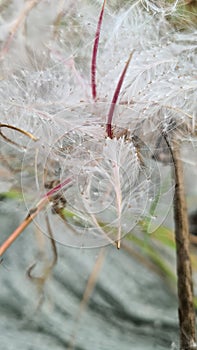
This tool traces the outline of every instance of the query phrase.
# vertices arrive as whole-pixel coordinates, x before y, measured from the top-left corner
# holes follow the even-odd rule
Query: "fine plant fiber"
[[[152,226],[156,231],[160,228],[155,224],[157,213],[168,198],[168,189],[163,190],[164,178],[169,178],[173,161],[163,135],[167,135],[169,141],[176,139],[181,145],[182,141],[191,143],[195,153],[197,130],[196,118],[197,104],[196,100],[197,82],[197,32],[194,9],[190,15],[191,6],[187,7],[186,1],[150,1],[146,0],[104,1],[59,1],[55,2],[14,0],[0,3],[0,148],[1,170],[9,174],[3,183],[8,193],[22,192],[27,210],[25,218],[0,249],[1,256],[32,221],[48,236],[53,235],[53,240],[68,246],[92,248],[112,244],[119,248],[122,237],[129,233],[137,247],[156,265],[173,280],[173,273],[147,238],[143,250],[143,240],[133,233],[137,224],[142,235]],[[168,214],[166,208],[157,222],[162,225]],[[171,246],[174,252],[174,243],[160,239],[160,244]],[[47,271],[46,276],[51,273],[53,263]],[[173,182],[169,192],[173,195]],[[89,290],[91,295],[95,281]],[[89,293],[85,301],[89,300]]]
[[[37,204],[45,192],[45,182],[60,179],[60,183],[71,177],[73,185],[66,190],[68,198],[68,210],[72,209],[78,215],[86,218],[92,228],[96,224],[101,234],[98,222],[106,222],[106,216],[110,213],[111,224],[120,231],[121,221],[126,227],[129,216],[141,219],[142,214],[147,216],[150,206],[143,207],[143,195],[147,203],[148,196],[152,196],[157,192],[150,188],[155,180],[153,174],[150,182],[149,171],[144,168],[153,166],[153,161],[147,162],[147,158],[153,158],[156,148],[163,132],[174,133],[181,141],[196,136],[196,31],[194,24],[184,30],[178,30],[169,18],[181,6],[180,2],[128,1],[123,4],[106,2],[100,5],[86,1],[52,4],[46,9],[43,2],[18,3],[14,1],[2,11],[2,27],[11,27],[14,19],[18,20],[22,14],[24,30],[17,26],[12,41],[1,59],[0,104],[1,125],[9,125],[1,139],[1,155],[8,167],[22,176],[22,185],[28,208],[31,202]],[[140,173],[138,185],[129,200],[122,175],[122,170],[131,180],[132,186],[137,186],[133,181]],[[114,165],[106,151],[110,145],[111,152],[121,152],[122,146],[127,157],[124,161],[119,158]],[[46,15],[34,32],[32,24],[34,20],[39,18],[45,10]],[[21,180],[20,176],[10,178],[10,186],[18,187]],[[24,130],[38,140],[33,142],[16,130]],[[101,201],[109,182],[113,189],[105,200]],[[100,181],[100,199],[95,201],[97,181]],[[110,200],[111,209],[103,213],[99,206],[109,205]],[[144,158],[142,147],[142,140],[149,150]],[[19,46],[21,55],[17,60],[12,60]],[[5,29],[2,39],[2,51],[7,39]],[[44,30],[42,38],[38,32],[51,26],[52,30]],[[115,138],[110,142],[105,139],[107,135]],[[139,145],[133,139],[134,134],[140,140]],[[78,196],[78,204],[74,206],[74,196]],[[89,219],[87,213],[93,205],[93,209]],[[12,161],[14,156],[18,159],[15,166]],[[161,142],[161,154],[162,147],[167,148],[165,142]],[[166,164],[170,161],[164,152]],[[158,202],[163,199],[159,191]],[[132,51],[132,60],[127,58]],[[27,186],[33,179],[33,186]],[[118,167],[112,172],[113,166]],[[114,203],[113,191],[116,199]]]

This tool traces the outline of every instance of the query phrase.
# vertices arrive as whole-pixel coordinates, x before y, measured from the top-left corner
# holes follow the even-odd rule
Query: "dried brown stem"
[[[6,141],[16,146],[26,149],[26,147],[17,143],[14,141],[10,139],[2,133],[1,128],[6,128],[14,130],[23,134],[28,137],[34,141],[35,141],[39,140],[33,135],[31,133],[19,128],[12,125],[6,124],[4,124],[0,123],[0,134],[3,138]]]
[[[92,294],[98,278],[99,274],[104,262],[105,254],[106,251],[105,248],[102,248],[99,253],[92,271],[88,279],[84,293],[82,299],[80,303],[79,310],[76,317],[75,326],[73,333],[71,336],[71,339],[68,350],[74,350],[75,343],[79,324],[80,318],[87,305]]]
[[[52,260],[49,265],[46,266],[44,272],[43,276],[38,277],[34,277],[32,274],[32,271],[36,265],[36,263],[34,263],[28,268],[27,273],[28,277],[33,280],[40,281],[38,282],[44,284],[44,283],[50,274],[57,262],[58,257],[56,244],[55,241],[52,231],[51,227],[47,213],[46,212],[45,217],[46,223],[49,236],[51,243],[51,245],[53,256]]]
[[[180,143],[173,141],[172,145],[167,141],[172,157],[174,165],[173,175],[175,182],[174,207],[175,236],[176,242],[177,275],[178,300],[179,306],[178,310],[180,335],[180,350],[192,350],[197,349],[196,341],[195,320],[195,313],[193,299],[194,301],[192,274],[192,270],[189,247],[190,240],[187,209],[186,200],[184,190],[184,182],[183,167],[180,152]]]
[[[53,256],[52,260],[48,265],[46,262],[46,266],[44,268],[42,275],[38,276],[34,276],[32,273],[37,264],[35,261],[27,270],[27,275],[37,287],[38,293],[40,297],[36,308],[38,310],[41,306],[44,301],[44,286],[46,282],[46,281],[50,276],[52,273],[53,269],[57,262],[58,257],[56,245],[55,241],[51,227],[47,213],[46,212],[45,217],[46,223],[51,245]]]
[[[33,220],[43,208],[47,205],[48,201],[49,201],[47,197],[44,197],[38,204],[35,208],[31,209],[27,216],[23,221],[17,228],[6,240],[0,247],[0,258],[5,252],[18,237],[24,230]]]

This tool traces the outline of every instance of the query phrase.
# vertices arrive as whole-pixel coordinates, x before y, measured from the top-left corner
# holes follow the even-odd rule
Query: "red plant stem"
[[[119,97],[120,92],[125,76],[126,73],[130,62],[133,54],[133,51],[130,55],[128,60],[127,61],[123,71],[120,77],[116,88],[113,96],[110,108],[108,115],[108,118],[106,128],[107,135],[109,138],[113,138],[112,127],[111,125],[114,112],[114,111],[118,97]]]
[[[72,180],[73,179],[69,178],[65,180],[64,181],[53,188],[45,194],[43,198],[49,197],[53,195],[55,193],[61,189],[67,184],[71,182]]]
[[[100,14],[97,26],[94,43],[92,55],[91,72],[91,78],[92,96],[95,101],[97,96],[96,87],[96,63],[98,47],[100,35],[101,28],[103,16],[106,0],[104,0]]]
[[[51,196],[57,192],[67,184],[71,182],[73,180],[70,178],[68,178],[61,183],[56,186],[45,194],[38,204],[33,208],[30,210],[27,216],[23,221],[16,229],[5,241],[0,247],[0,258],[5,252],[12,244],[24,230],[33,220],[38,214],[48,203]]]

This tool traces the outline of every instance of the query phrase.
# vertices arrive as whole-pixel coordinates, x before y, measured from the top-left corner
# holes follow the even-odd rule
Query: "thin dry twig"
[[[166,135],[164,135],[165,138],[173,159],[174,167],[173,175],[175,182],[174,207],[175,236],[176,242],[177,273],[178,300],[179,304],[178,312],[179,316],[180,342],[180,350],[192,350],[197,349],[195,323],[195,316],[193,287],[192,274],[192,268],[189,248],[190,240],[188,218],[186,200],[184,190],[184,178],[180,150],[180,145],[177,141],[173,140],[171,145]]]
[[[64,181],[56,186],[51,190],[47,193],[44,196],[35,207],[31,209],[26,217],[23,221],[17,228],[6,240],[0,247],[0,258],[5,252],[18,237],[24,230],[33,220],[46,206],[49,202],[50,201],[50,197],[55,194],[67,184],[71,182],[73,180],[69,178]]]
[[[17,228],[6,240],[0,247],[0,256],[2,256],[5,252],[19,236],[24,230],[33,220],[43,208],[47,205],[48,201],[48,197],[44,197],[37,205],[35,208],[31,209],[26,217],[23,221]]]
[[[54,266],[56,265],[58,256],[57,254],[57,250],[55,240],[52,231],[51,227],[47,213],[46,212],[45,218],[48,232],[51,243],[53,258],[51,262],[47,267],[44,272],[43,276],[39,277],[36,277],[31,274],[32,271],[36,265],[36,263],[34,263],[28,268],[27,273],[28,277],[34,280],[39,280],[43,283],[51,272]]]
[[[104,262],[105,254],[105,248],[102,248],[100,251],[95,263],[92,271],[88,279],[84,293],[82,299],[80,303],[79,310],[76,317],[74,330],[73,332],[68,350],[73,350],[75,345],[77,333],[77,331],[79,324],[80,318],[85,309],[92,294],[97,280],[102,267]]]
[[[48,279],[51,274],[53,269],[57,262],[57,257],[58,259],[56,244],[54,238],[49,220],[47,213],[46,212],[45,218],[51,244],[52,249],[53,257],[51,262],[45,266],[43,272],[41,276],[35,276],[31,273],[37,264],[36,262],[31,265],[28,269],[27,271],[27,275],[35,284],[38,290],[40,297],[38,304],[36,309],[39,309],[43,302],[44,298],[44,291],[43,291],[46,280]]]
[[[1,128],[6,128],[10,129],[15,130],[23,134],[28,137],[34,141],[36,141],[39,139],[37,138],[32,134],[31,133],[19,128],[12,125],[6,124],[4,124],[0,123],[0,134],[3,138],[6,141],[18,147],[26,149],[26,146],[21,145],[10,139],[2,133]]]

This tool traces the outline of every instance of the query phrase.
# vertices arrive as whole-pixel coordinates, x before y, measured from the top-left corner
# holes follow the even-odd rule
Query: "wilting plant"
[[[112,16],[105,0],[102,6],[96,28],[94,21],[94,10],[91,5],[87,16],[86,4],[81,4],[80,10],[71,2],[60,9],[56,16],[52,15],[54,6],[49,7],[48,17],[52,17],[53,29],[43,55],[39,56],[29,42],[24,44],[24,31],[18,30],[32,9],[39,15],[43,5],[38,1],[31,1],[25,10],[20,13],[10,36],[5,36],[1,53],[3,78],[0,85],[1,99],[1,122],[0,126],[2,167],[8,168],[14,175],[13,179],[8,181],[8,191],[14,181],[21,186],[28,212],[26,218],[0,248],[0,256],[34,219],[41,230],[57,241],[70,246],[91,247],[113,244],[119,248],[122,237],[133,230],[137,224],[149,231],[153,230],[156,210],[167,191],[163,191],[164,184],[171,168],[173,181],[169,193],[171,197],[175,190],[174,208],[177,262],[181,348],[195,349],[195,328],[191,268],[189,250],[189,234],[184,194],[180,148],[183,141],[193,141],[196,135],[195,102],[196,81],[195,74],[195,30],[177,32],[168,19],[169,15],[176,12],[178,1],[170,6],[159,6],[155,1],[130,1],[123,11],[118,11]],[[10,69],[10,62],[18,46],[21,44],[23,59],[34,67],[30,70],[17,68],[15,63]],[[169,209],[167,208],[156,225],[161,224]],[[80,26],[74,21],[81,18]],[[47,57],[47,66],[42,57]],[[7,73],[11,68],[12,74]],[[144,11],[144,7],[151,12]],[[30,51],[34,57],[32,61]]]

